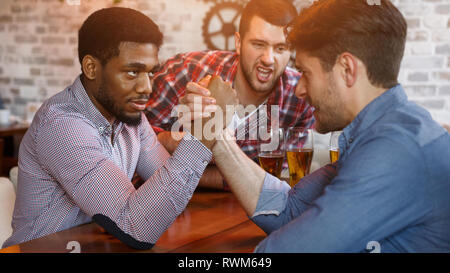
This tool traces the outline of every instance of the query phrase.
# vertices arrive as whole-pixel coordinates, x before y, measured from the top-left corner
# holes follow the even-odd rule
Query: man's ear
[[[235,32],[234,36],[235,38],[235,46],[237,55],[240,55],[241,49],[241,38],[239,32]]]
[[[99,60],[91,55],[85,55],[82,61],[82,70],[85,77],[90,80],[95,80],[99,75],[101,67],[101,64]]]
[[[338,66],[340,70],[340,75],[344,81],[347,86],[348,87],[352,87],[356,82],[358,75],[358,62],[357,58],[353,55],[347,52],[344,52],[338,57],[337,62]]]

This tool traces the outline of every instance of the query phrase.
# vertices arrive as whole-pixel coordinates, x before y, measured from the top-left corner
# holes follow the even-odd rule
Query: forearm
[[[159,132],[157,136],[158,140],[165,148],[169,153],[169,154],[173,154],[173,153],[178,146],[178,145],[180,141],[183,136],[182,132],[162,131],[160,132]]]
[[[219,139],[212,149],[216,164],[230,188],[249,216],[253,215],[256,207],[263,184],[264,179],[266,174],[264,170],[259,167],[256,163],[246,156],[233,139]]]
[[[264,184],[256,210],[251,220],[261,228],[268,234],[278,229],[302,214],[311,207],[317,198],[322,195],[325,188],[336,175],[336,163],[327,165],[300,180],[292,189],[284,182],[268,174],[265,179]]]
[[[199,187],[210,188],[216,189],[220,189],[220,190],[224,189],[223,182],[224,180],[222,175],[216,165],[209,165],[205,170],[199,182]]]
[[[111,192],[104,188],[104,194],[94,194],[90,196],[109,196],[103,199],[98,197],[92,208],[86,207],[85,212],[93,216],[94,220],[101,225],[109,232],[132,247],[139,248],[147,248],[156,242],[161,235],[173,222],[180,213],[184,210],[192,195],[204,170],[211,158],[211,152],[204,147],[196,140],[183,139],[172,156],[167,159],[148,179],[137,191],[131,187],[124,189],[126,177],[118,170],[116,174],[108,174],[105,184],[109,185],[116,190]],[[111,208],[111,199],[116,203]],[[108,171],[100,170],[102,174]]]
[[[130,208],[135,208],[134,213],[126,217],[134,227],[141,226],[143,231],[147,231],[136,235],[141,238],[154,243],[176,218],[185,208],[191,197],[205,168],[208,164],[211,158],[211,152],[204,147],[198,140],[189,140],[190,136],[186,136],[180,143],[172,155],[135,193],[131,195],[127,202]]]
[[[194,191],[201,174],[195,173],[190,173],[186,171],[179,173],[169,172],[164,168],[160,169],[150,178],[136,191],[131,194],[124,200],[123,196],[116,198],[115,211],[111,211],[111,213],[99,212],[93,215],[93,220],[107,230],[111,234],[131,247],[139,249],[148,249],[152,247],[160,237],[174,221],[179,214],[184,210]]]

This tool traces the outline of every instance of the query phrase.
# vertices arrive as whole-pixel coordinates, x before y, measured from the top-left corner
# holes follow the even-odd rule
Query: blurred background
[[[62,90],[71,83],[80,72],[77,53],[77,31],[88,15],[98,9],[113,6],[130,7],[141,11],[153,19],[160,27],[165,36],[163,45],[160,52],[160,60],[164,61],[175,53],[207,49],[235,49],[232,34],[238,27],[240,8],[248,1],[244,0],[221,1],[217,0],[0,0],[0,95],[4,107],[10,110],[11,118],[30,120],[42,101]],[[405,56],[403,61],[399,80],[404,86],[410,98],[426,108],[438,122],[450,123],[450,0],[394,0],[393,2],[406,17],[409,29]],[[292,0],[299,10],[313,1],[307,0]]]

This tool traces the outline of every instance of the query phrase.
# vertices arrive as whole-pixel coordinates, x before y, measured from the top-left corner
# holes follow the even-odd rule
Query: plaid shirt
[[[46,101],[37,113],[20,146],[17,196],[12,223],[14,234],[4,243],[4,247],[30,240],[94,220],[110,233],[131,246],[137,248],[150,248],[175,219],[185,208],[193,193],[204,170],[212,156],[211,152],[197,140],[188,140],[190,135],[185,136],[171,158],[158,141],[145,116],[138,126],[131,126],[117,121],[115,128],[102,116],[89,98],[79,78],[77,78],[73,85]],[[146,182],[136,190],[131,181],[135,170]]]
[[[155,76],[153,84],[153,90],[147,108],[146,115],[155,132],[166,131],[170,131],[172,126],[176,122],[176,117],[170,117],[175,106],[178,105],[180,97],[184,96],[188,82],[197,82],[207,75],[220,75],[224,81],[233,82],[235,78],[239,62],[237,53],[226,51],[201,51],[195,52],[179,54],[169,59]],[[283,128],[292,127],[313,127],[314,121],[313,112],[311,106],[305,101],[296,97],[294,91],[301,74],[291,68],[287,67],[276,85],[276,89],[267,99],[266,106],[261,109],[267,110],[263,120],[249,116],[241,126],[245,126],[245,136],[238,137],[237,143],[246,154],[251,158],[255,160],[257,157],[257,142],[254,138],[250,137],[252,129],[256,129],[255,120],[263,125],[267,117],[267,126],[271,126],[271,106],[276,104],[279,108],[279,127]],[[260,117],[262,111],[258,111]],[[243,128],[237,128],[238,132]]]

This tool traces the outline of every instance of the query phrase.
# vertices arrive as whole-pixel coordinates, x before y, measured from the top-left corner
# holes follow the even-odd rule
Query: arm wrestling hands
[[[195,136],[207,147],[212,150],[216,165],[227,182],[231,190],[244,208],[247,214],[251,216],[255,210],[266,174],[255,162],[248,158],[236,143],[233,132],[225,129],[231,121],[234,113],[234,108],[238,103],[236,92],[231,87],[230,83],[224,83],[220,77],[208,77],[197,83],[190,82],[187,86],[186,95],[180,99],[180,105],[183,105],[184,110],[180,118],[184,126],[191,128],[191,134]]]
[[[207,147],[211,149],[216,140],[226,126],[231,120],[234,113],[233,106],[237,104],[237,96],[231,85],[222,81],[220,77],[212,77],[208,75],[197,83],[189,82],[186,86],[186,92],[184,96],[179,99],[179,103],[176,107],[176,111],[178,115],[178,119],[173,126],[171,131],[165,131],[158,134],[158,141],[172,154],[177,147],[179,142],[185,133],[179,131],[181,129],[189,131]],[[224,179],[220,172],[216,166],[213,158],[212,164],[208,166],[199,182],[200,187],[220,189],[225,189]],[[228,106],[228,111],[226,112]]]
[[[199,130],[203,130],[203,126],[199,126],[199,122],[200,120],[203,124],[214,117],[212,113],[217,110],[217,100],[212,96],[211,92],[208,88],[211,78],[210,74],[197,83],[189,82],[186,86],[186,94],[179,99],[179,103],[176,107],[178,118],[177,122],[174,125],[175,129],[170,131],[165,131],[158,134],[158,139],[171,155],[178,145],[179,142],[184,135],[184,133],[177,131],[182,127],[191,132],[191,134],[196,136],[206,146],[210,149],[213,142],[205,141],[202,131],[199,136]],[[230,105],[234,104],[236,101],[229,101]],[[235,94],[231,94],[230,98],[235,98]],[[195,133],[197,129],[197,135]]]

